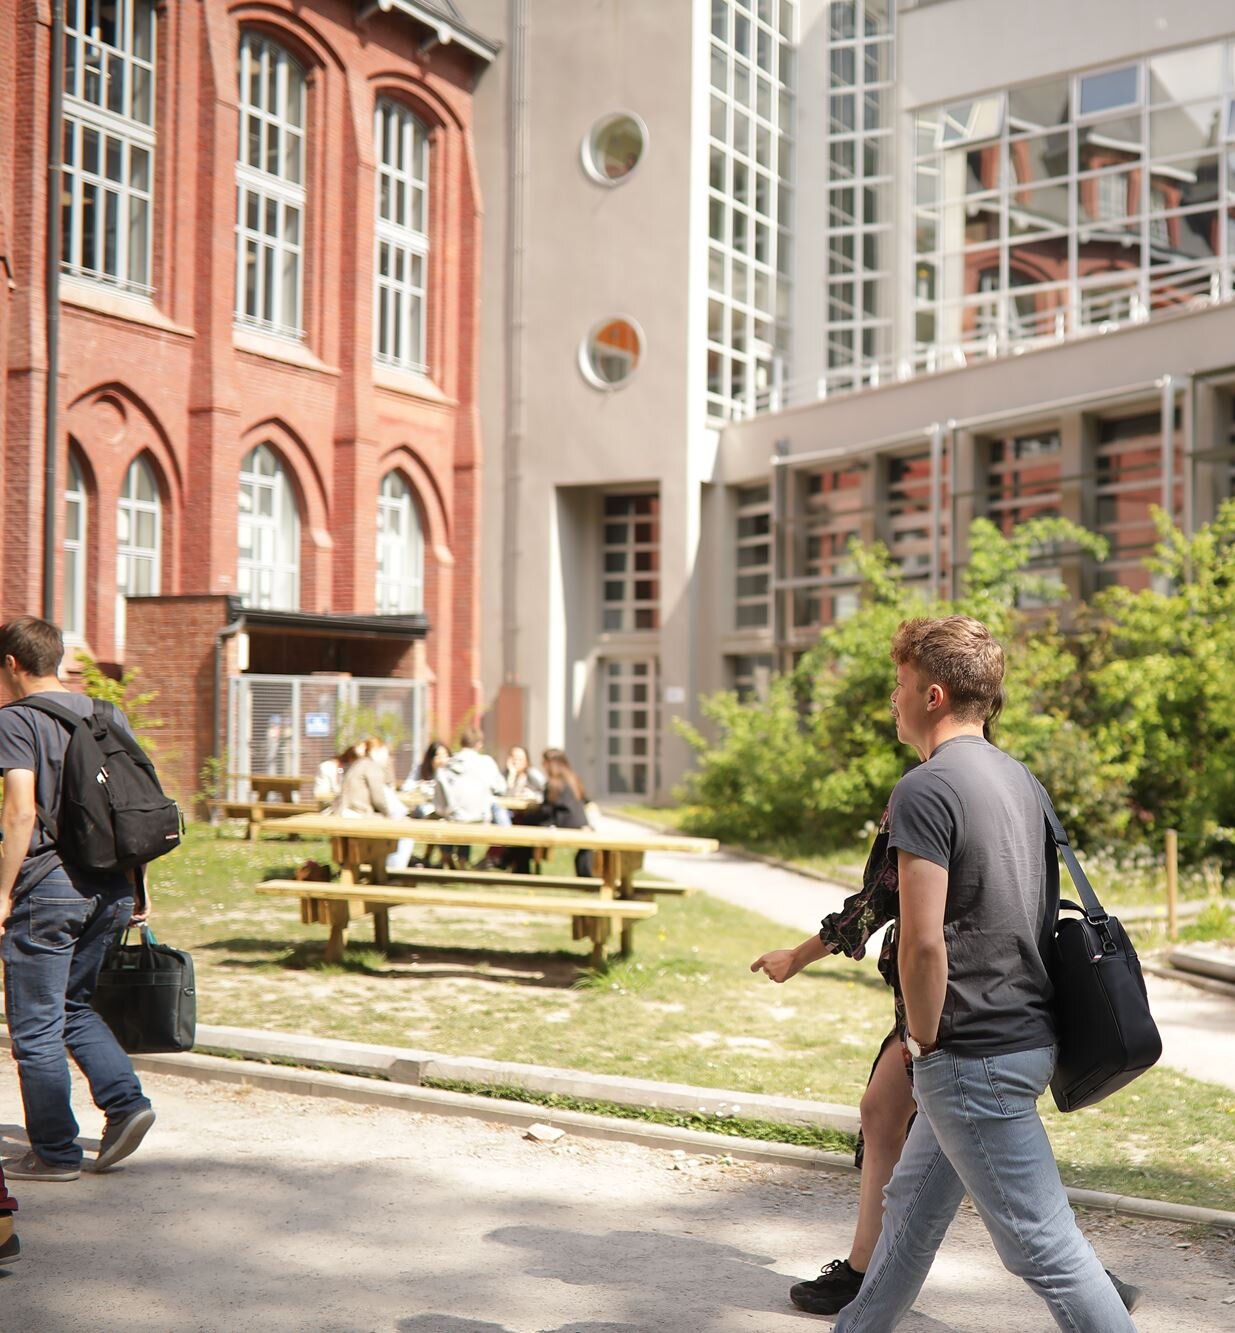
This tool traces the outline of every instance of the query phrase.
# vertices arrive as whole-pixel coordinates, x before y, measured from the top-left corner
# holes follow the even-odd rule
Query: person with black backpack
[[[167,802],[121,711],[66,689],[57,676],[65,647],[59,628],[45,620],[23,615],[0,627],[0,678],[14,702],[0,709],[0,767],[5,777],[0,821],[6,853],[0,861],[0,947],[5,966],[5,1009],[21,1086],[30,1151],[2,1164],[11,1179],[62,1182],[79,1178],[83,1156],[71,1103],[66,1047],[82,1071],[106,1122],[93,1170],[107,1170],[137,1149],[156,1118],[128,1056],[90,1003],[104,958],[126,926],[149,914],[140,865],[180,841],[168,828]]]

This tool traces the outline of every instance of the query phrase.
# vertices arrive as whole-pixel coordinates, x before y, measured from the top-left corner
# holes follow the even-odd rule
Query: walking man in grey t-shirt
[[[1120,1333],[1134,1327],[1115,1288],[1077,1227],[1035,1104],[1051,1078],[1056,1047],[1047,959],[1058,903],[1058,870],[1033,779],[1026,769],[983,738],[982,728],[1002,687],[1004,652],[979,620],[955,617],[904,621],[891,643],[897,683],[891,702],[900,740],[918,749],[926,761],[896,784],[890,803],[890,844],[897,852],[899,875],[898,961],[918,1115],[886,1192],[881,1235],[857,1297],[837,1315],[836,1331],[882,1333],[895,1327],[913,1304],[964,1194],[969,1193],[1004,1263],[1042,1298],[1059,1327],[1089,1333]]]
[[[20,703],[33,696],[51,694],[57,703],[86,717],[94,701],[66,690],[57,676],[64,651],[60,630],[49,622],[24,615],[0,627],[0,679],[16,705],[0,708],[0,766],[5,778],[0,822],[4,838],[0,874],[0,945],[5,966],[5,1009],[20,1080],[30,1151],[3,1163],[4,1174],[16,1180],[63,1182],[79,1178],[83,1154],[71,1105],[66,1046],[85,1075],[96,1105],[106,1114],[106,1124],[93,1169],[106,1170],[136,1150],[156,1118],[127,1055],[90,1003],[105,955],[129,920],[145,917],[145,906],[134,916],[134,887],[126,873],[64,863],[38,816],[39,806],[58,822],[61,774],[70,729],[57,719]]]

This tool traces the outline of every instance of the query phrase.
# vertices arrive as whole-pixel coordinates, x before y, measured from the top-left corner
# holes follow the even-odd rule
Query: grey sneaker
[[[1143,1301],[1144,1293],[1142,1289],[1123,1281],[1110,1270],[1105,1270],[1112,1284],[1129,1314],[1133,1313]]]
[[[21,1157],[5,1159],[2,1164],[4,1174],[6,1178],[17,1180],[59,1182],[66,1182],[78,1179],[81,1173],[79,1167],[57,1166],[44,1162],[32,1148]]]
[[[21,1247],[19,1239],[16,1234],[10,1234],[5,1242],[0,1247],[0,1268],[6,1267],[20,1260],[21,1254]]]
[[[108,1120],[93,1167],[94,1172],[106,1171],[131,1154],[138,1148],[156,1119],[155,1113],[151,1107],[133,1113],[119,1121]]]

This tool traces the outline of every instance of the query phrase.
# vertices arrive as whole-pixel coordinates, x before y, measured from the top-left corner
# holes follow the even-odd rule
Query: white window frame
[[[136,563],[148,564],[152,572],[149,590],[145,595],[157,596],[161,589],[161,542],[162,514],[157,475],[150,463],[141,455],[132,461],[126,473],[117,505],[117,560],[115,637],[117,654],[122,653],[126,640],[127,611],[126,598],[133,594],[131,574]],[[137,542],[138,518],[142,515],[153,516],[154,541],[152,546],[142,546]],[[143,471],[149,479],[153,500],[144,500],[135,493],[139,471]],[[120,541],[120,516],[127,513],[130,538],[126,543]]]
[[[720,166],[721,187],[708,186],[709,272],[707,300],[723,310],[721,338],[708,337],[704,386],[707,417],[713,421],[740,420],[768,406],[775,396],[788,352],[792,282],[789,270],[793,179],[791,166],[795,129],[792,47],[795,7],[785,4],[770,8],[748,5],[730,21],[714,25],[709,42],[709,154]],[[736,41],[738,22],[749,20],[749,43]],[[746,180],[745,190],[734,190],[734,181]]]
[[[736,502],[734,535],[735,551],[734,586],[734,626],[736,633],[766,631],[771,623],[771,588],[772,564],[771,497],[769,485],[763,484],[738,489],[735,498]],[[768,517],[768,531],[744,536],[741,532],[742,519]],[[761,593],[751,594],[741,592],[743,578],[763,577],[766,589]],[[762,550],[765,559],[758,563],[743,566],[739,553],[744,550]],[[758,622],[741,623],[743,612],[747,607],[763,611],[763,619]]]
[[[251,449],[242,461],[239,477],[237,550],[237,591],[244,605],[262,609],[299,610],[300,517],[295,494],[283,462],[269,445],[261,444]],[[240,555],[240,527],[247,523],[253,529],[250,550],[258,553],[247,558]],[[256,466],[266,455],[272,460],[274,472],[259,472]],[[265,491],[270,493],[269,515],[262,514],[259,498]],[[249,510],[245,510],[243,503],[246,493],[250,501]]]
[[[660,601],[662,589],[660,552],[661,542],[661,505],[658,491],[609,492],[601,498],[601,633],[654,633],[660,630]],[[625,525],[625,537],[619,541],[608,541],[606,527],[620,523]],[[654,585],[651,599],[637,596],[637,585],[644,582]],[[651,540],[641,541],[637,536],[638,525],[649,525],[652,529]],[[650,569],[638,570],[638,557],[651,553]],[[652,501],[647,511],[639,512],[627,502]],[[620,558],[621,569],[609,570],[607,557]],[[651,623],[638,624],[641,618]]]
[[[306,214],[305,155],[307,88],[306,70],[281,46],[259,33],[242,33],[238,62],[239,134],[236,165],[237,202],[235,320],[238,325],[300,341],[303,337],[303,264]],[[293,171],[284,170],[288,155],[280,150],[277,171],[245,161],[251,125],[259,133],[259,157],[264,158],[271,138],[292,146]],[[256,59],[264,92],[273,86],[273,106],[249,102],[250,76]],[[254,277],[251,309],[247,273],[251,263]],[[297,119],[286,114],[294,102]]]
[[[424,373],[428,363],[426,343],[426,299],[429,249],[429,187],[431,140],[427,126],[403,104],[391,98],[379,98],[375,107],[374,138],[378,170],[375,197],[374,325],[374,359],[380,363]],[[391,128],[398,134],[397,153],[390,132]],[[384,197],[390,200],[389,216],[383,208]],[[417,204],[422,225],[416,227]]]
[[[377,615],[422,613],[424,607],[424,534],[419,511],[412,488],[401,472],[394,468],[382,477],[377,504],[377,546],[375,606]]]
[[[85,638],[87,617],[86,608],[86,569],[88,542],[89,500],[84,473],[75,451],[70,449],[68,457],[68,476],[64,492],[65,524],[63,544],[64,560],[63,570],[65,599],[62,632],[67,643],[82,643]],[[70,537],[69,514],[75,507],[78,512],[77,537]],[[70,606],[76,608],[76,617],[69,617]]]
[[[115,0],[119,45],[103,41],[97,19],[98,0],[67,0],[65,19],[66,76],[64,98],[61,271],[69,276],[117,287],[147,297],[151,292],[151,245],[156,134],[154,129],[156,16],[152,0]],[[145,27],[149,56],[138,55],[137,33]],[[92,234],[86,228],[88,205],[95,219]],[[136,93],[139,79],[145,88],[144,97]],[[93,167],[86,169],[87,155],[93,158]]]

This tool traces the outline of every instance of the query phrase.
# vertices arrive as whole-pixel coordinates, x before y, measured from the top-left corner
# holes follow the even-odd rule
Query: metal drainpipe
[[[1161,383],[1161,435],[1162,469],[1161,506],[1173,522],[1175,521],[1174,488],[1175,438],[1174,434],[1175,396],[1175,381],[1171,375],[1165,375]]]
[[[787,455],[790,443],[787,438],[775,441],[774,455],[770,469],[771,493],[772,563],[771,622],[774,671],[785,670],[788,657],[787,628],[789,621],[785,606],[786,592],[780,587],[790,565],[786,545],[792,538],[792,530],[787,519],[787,499],[791,478],[788,468],[775,464]]]
[[[502,625],[501,648],[503,682],[516,682],[519,677],[518,646],[519,536],[521,457],[526,428],[526,398],[524,378],[524,332],[525,200],[528,163],[527,88],[528,32],[528,0],[514,0],[511,16],[509,159],[507,242],[508,246],[506,396],[506,426],[504,444],[504,487],[502,513]]]
[[[225,641],[245,628],[245,620],[242,614],[238,619],[227,625],[216,635],[214,655],[214,684],[212,714],[212,738],[220,755],[225,747],[220,745],[222,712],[221,694],[223,677],[222,666],[223,648]]]
[[[940,597],[943,592],[941,587],[942,567],[941,533],[940,528],[942,493],[942,456],[944,427],[935,422],[930,428],[930,501],[931,519],[930,542],[931,582],[933,596]]]
[[[42,615],[48,621],[55,619],[56,566],[58,415],[58,388],[60,321],[59,277],[61,241],[61,218],[64,52],[64,0],[52,0],[52,7],[47,202],[46,307],[47,373],[45,411],[45,448],[43,514],[43,582]]]

